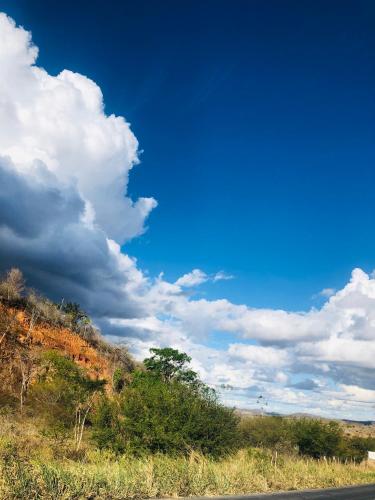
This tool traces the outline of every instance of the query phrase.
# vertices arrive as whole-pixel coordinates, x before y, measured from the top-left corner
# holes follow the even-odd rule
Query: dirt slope
[[[31,320],[24,311],[10,308],[0,303],[0,370],[5,369],[12,361],[20,350],[35,351],[55,350],[68,357],[85,369],[92,378],[111,381],[116,362],[106,353],[99,350],[91,345],[76,333],[67,328],[57,327],[44,323],[32,324]]]

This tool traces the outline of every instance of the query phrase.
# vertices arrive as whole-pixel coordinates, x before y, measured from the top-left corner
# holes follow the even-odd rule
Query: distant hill
[[[264,412],[257,408],[255,409],[243,409],[239,408],[235,411],[241,416],[285,416],[281,414],[276,412]]]
[[[357,424],[365,426],[375,426],[375,420],[365,421],[359,421],[353,420],[343,419],[343,423],[344,422],[350,425],[351,424]]]

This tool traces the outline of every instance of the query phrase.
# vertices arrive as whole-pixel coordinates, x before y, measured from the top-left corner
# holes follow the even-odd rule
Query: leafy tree
[[[177,350],[170,347],[164,348],[151,348],[152,357],[144,359],[144,365],[149,372],[163,379],[164,381],[169,382],[173,380],[178,380],[190,384],[198,383],[197,373],[192,370],[187,368],[186,365],[192,360],[186,353],[182,353]]]

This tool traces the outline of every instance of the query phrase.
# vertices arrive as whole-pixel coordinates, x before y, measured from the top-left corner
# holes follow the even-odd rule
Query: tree
[[[0,303],[0,398],[6,405],[15,406],[18,400],[21,412],[30,381],[34,372],[35,356],[29,352],[25,346],[25,342],[22,338],[24,334],[24,330],[13,311]]]
[[[93,406],[96,394],[102,392],[105,382],[101,380],[91,380],[82,369],[69,359],[53,351],[49,351],[43,355],[43,363],[39,378],[32,388],[33,401],[38,407],[38,413],[42,413],[47,424],[57,432],[73,429],[73,434],[76,452],[79,450],[87,417]]]
[[[15,358],[16,363],[20,373],[19,393],[20,413],[23,413],[25,401],[28,394],[29,388],[32,381],[37,372],[38,367],[39,363],[38,355],[32,352],[25,349],[21,349],[17,351]]]
[[[182,353],[177,350],[170,347],[165,348],[151,348],[150,352],[154,354],[151,357],[144,360],[144,365],[149,372],[159,377],[168,382],[174,380],[178,380],[190,384],[198,383],[197,373],[192,370],[187,368],[186,365],[192,360],[186,353]]]
[[[25,288],[25,281],[22,272],[16,268],[12,268],[7,273],[5,277],[0,284],[0,296],[8,301],[15,301],[20,299],[23,292]]]

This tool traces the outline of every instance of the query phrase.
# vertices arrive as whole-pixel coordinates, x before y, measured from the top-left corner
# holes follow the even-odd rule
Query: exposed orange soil
[[[38,324],[30,328],[30,320],[26,314],[22,311],[12,309],[11,312],[17,320],[21,328],[21,333],[20,340],[24,343],[27,339],[36,347],[45,350],[53,349],[58,351],[67,356],[85,369],[91,378],[110,380],[112,375],[112,367],[110,361],[102,355],[77,334],[67,328],[55,327],[45,324]]]

